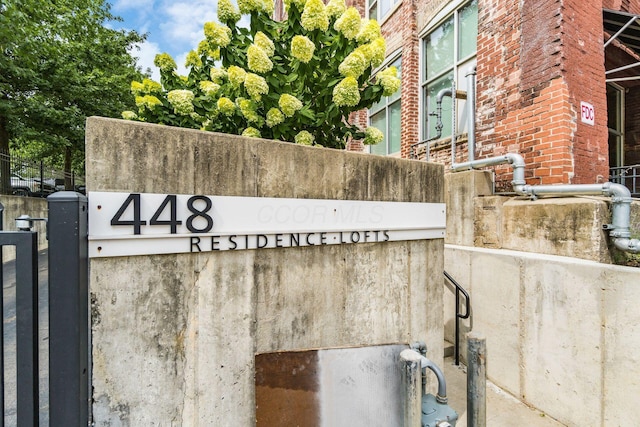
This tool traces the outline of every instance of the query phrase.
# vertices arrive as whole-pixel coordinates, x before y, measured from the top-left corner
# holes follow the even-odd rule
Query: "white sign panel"
[[[91,192],[89,196],[89,257],[101,257],[274,248],[443,238],[446,224],[445,205],[441,203],[420,203],[273,198],[135,193],[102,192]]]
[[[595,111],[593,105],[589,103],[582,101],[581,102],[581,120],[582,122],[590,125],[594,125],[595,123]]]

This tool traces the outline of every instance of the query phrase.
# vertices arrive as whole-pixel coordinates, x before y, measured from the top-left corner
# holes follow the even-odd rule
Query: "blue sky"
[[[141,45],[139,50],[133,50],[132,55],[138,57],[138,64],[144,69],[151,68],[153,78],[159,81],[159,73],[153,62],[156,54],[166,52],[172,55],[178,65],[180,74],[186,74],[183,65],[187,52],[197,47],[198,42],[204,38],[203,27],[205,22],[217,20],[216,14],[217,0],[108,0],[112,5],[112,13],[123,18],[125,22],[117,22],[109,24],[115,28],[122,28],[148,34],[146,42]]]

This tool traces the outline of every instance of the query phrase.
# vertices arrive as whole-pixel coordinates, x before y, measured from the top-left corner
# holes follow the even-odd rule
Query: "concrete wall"
[[[471,297],[471,318],[461,322],[461,356],[466,355],[464,334],[472,330],[487,336],[487,369],[490,380],[519,399],[569,426],[640,425],[640,417],[635,407],[640,386],[636,378],[640,377],[640,336],[636,333],[640,319],[636,309],[640,290],[640,269],[613,265],[607,237],[601,225],[611,222],[607,198],[581,197],[528,200],[522,198],[490,195],[491,174],[485,170],[446,175],[447,231],[445,254],[445,270],[469,292]],[[454,342],[455,314],[454,292],[446,290],[444,297],[445,338]],[[640,232],[640,204],[633,202],[631,218],[632,233],[636,238]]]
[[[39,198],[21,197],[5,195],[0,195],[0,202],[4,207],[2,222],[3,230],[10,231],[17,231],[15,220],[18,217],[25,214],[33,218],[48,218],[48,209],[46,199]],[[40,220],[34,223],[33,231],[38,231],[38,245],[39,249],[45,249],[48,245],[46,237],[46,224]],[[15,259],[15,247],[8,247],[3,250],[3,262],[13,259]]]
[[[186,425],[251,426],[255,423],[254,353],[271,351],[426,340],[431,358],[441,362],[442,349],[443,239],[421,241],[309,247],[94,259],[89,263],[92,306],[94,416],[97,426]],[[438,165],[255,139],[92,117],[87,121],[87,191],[105,191],[361,200],[443,202],[443,168]]]
[[[513,251],[447,245],[445,252],[445,269],[468,290],[471,296],[472,314],[470,321],[463,321],[463,331],[473,330],[484,334],[487,339],[487,370],[489,379],[524,402],[569,426],[625,426],[640,425],[640,414],[637,409],[640,372],[640,314],[637,308],[640,297],[640,269],[611,265],[573,258]],[[445,303],[447,329],[452,330],[452,303]]]

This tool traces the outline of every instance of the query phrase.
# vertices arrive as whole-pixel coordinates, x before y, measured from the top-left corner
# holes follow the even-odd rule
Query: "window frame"
[[[462,87],[461,83],[464,79],[460,76],[460,72],[466,68],[473,70],[477,62],[477,43],[475,51],[459,59],[460,45],[460,17],[461,11],[475,1],[477,6],[478,0],[458,0],[447,5],[441,10],[419,35],[420,43],[420,82],[419,103],[420,141],[428,141],[435,136],[429,134],[432,122],[430,118],[427,104],[429,100],[428,93],[430,87],[449,74],[453,74],[453,83],[459,91]],[[453,50],[452,55],[453,63],[427,79],[427,38],[451,19],[453,23]],[[466,109],[456,108],[456,122],[461,123],[466,123]],[[440,139],[450,138],[452,132],[441,134]],[[457,135],[463,133],[462,127],[457,126]]]
[[[366,16],[370,19],[374,19],[381,24],[397,9],[402,2],[402,0],[386,0],[390,2],[388,11],[383,15],[380,14],[381,9],[380,8],[381,1],[386,1],[384,0],[368,0],[366,4]],[[376,16],[371,16],[371,10],[375,7],[376,12]]]

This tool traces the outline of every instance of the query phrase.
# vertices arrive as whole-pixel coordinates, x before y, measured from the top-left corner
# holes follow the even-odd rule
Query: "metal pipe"
[[[467,85],[467,96],[468,118],[468,161],[472,163],[475,159],[475,123],[476,117],[475,113],[476,101],[475,83],[476,71],[476,67],[474,66],[471,72],[466,76],[468,80]]]
[[[468,360],[467,383],[467,427],[486,427],[486,367],[487,361],[486,344],[486,340],[482,335],[475,332],[467,333],[467,356]]]
[[[422,390],[421,381],[422,377],[421,360],[421,354],[414,350],[407,349],[400,352],[400,359],[402,363],[402,368],[403,381],[406,386],[404,397],[404,425],[408,427],[421,427],[421,418]]]
[[[407,363],[417,360],[420,360],[420,367],[424,369],[428,368],[435,374],[438,381],[438,389],[436,397],[436,402],[443,404],[447,404],[446,382],[443,371],[432,361],[419,353],[413,349],[408,349],[400,352],[400,359]]]
[[[612,209],[612,222],[603,227],[608,230],[614,246],[623,251],[633,253],[640,253],[640,240],[630,238],[630,207],[632,199],[629,189],[620,184],[608,182],[600,184],[568,184],[546,185],[527,185],[524,176],[525,163],[522,157],[516,153],[509,153],[505,155],[452,165],[452,171],[457,172],[471,169],[509,163],[513,169],[512,187],[517,194],[530,197],[534,200],[539,196],[598,195],[611,197]]]
[[[451,153],[452,159],[451,164],[455,164],[456,144],[457,117],[456,108],[456,99],[454,95],[452,95],[452,114],[451,121],[452,119],[451,128]],[[457,94],[455,83],[453,80],[452,85],[452,94]]]

